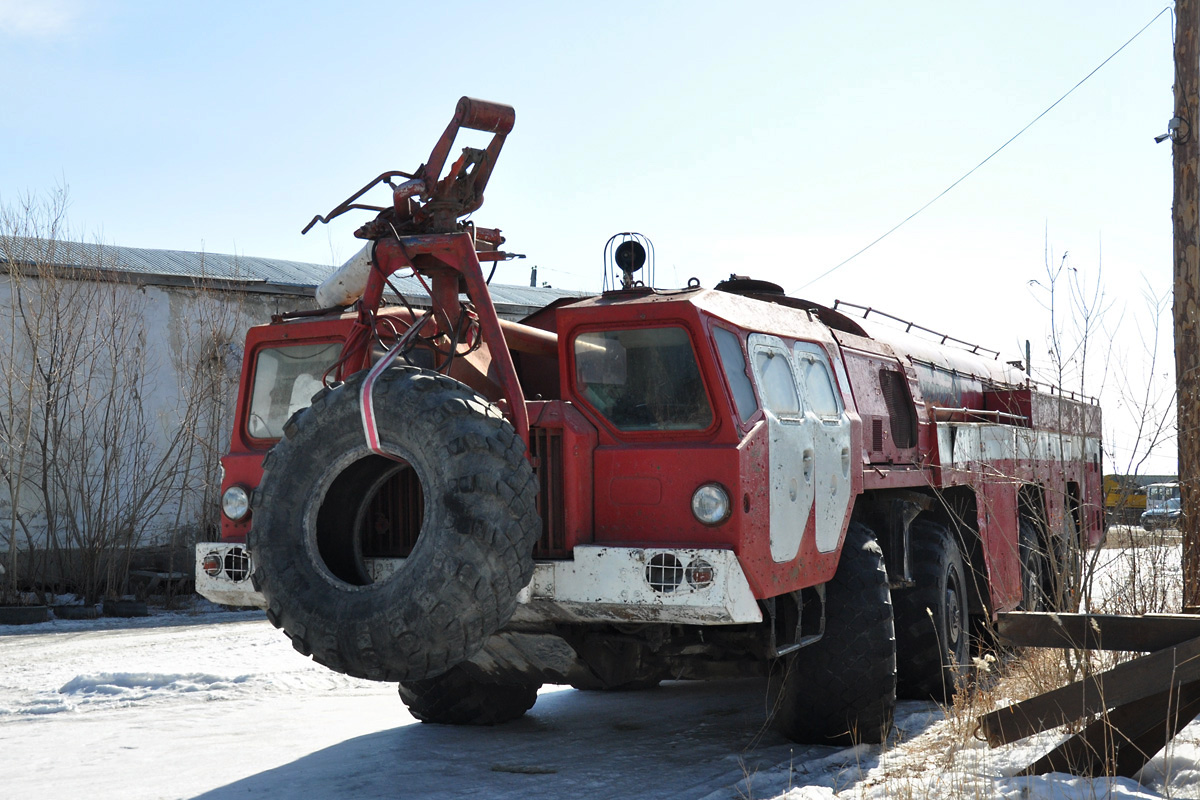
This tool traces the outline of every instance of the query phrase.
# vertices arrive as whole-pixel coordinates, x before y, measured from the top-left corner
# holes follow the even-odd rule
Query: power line
[[[831,274],[876,245],[928,208],[952,190],[1003,150],[1075,91],[1150,27],[1158,18],[1172,9],[1168,6],[1164,8],[1141,29],[1063,95],[994,151],[975,166],[918,209],[861,249],[841,262],[827,270],[801,286],[802,290]]]

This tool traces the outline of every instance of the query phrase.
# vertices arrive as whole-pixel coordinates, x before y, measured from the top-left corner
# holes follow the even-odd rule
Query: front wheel
[[[878,743],[885,740],[890,730],[896,699],[896,646],[890,590],[883,554],[871,530],[852,521],[846,536],[836,574],[826,585],[826,618],[823,638],[773,663],[770,681],[770,694],[776,727],[788,738],[803,743],[828,744]]]
[[[473,675],[469,666],[464,664],[457,666],[434,678],[401,683],[399,687],[399,695],[413,716],[422,722],[438,724],[487,726],[505,723],[520,718],[534,705],[541,684],[533,682],[518,684],[487,683]]]

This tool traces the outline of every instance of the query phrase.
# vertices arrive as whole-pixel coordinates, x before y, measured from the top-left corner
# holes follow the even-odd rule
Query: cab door
[[[820,552],[829,552],[836,548],[848,513],[851,496],[850,464],[851,460],[851,425],[839,394],[835,388],[828,356],[818,344],[798,341],[793,348],[794,369],[804,410],[804,425],[808,430],[814,464],[814,504],[816,548]]]
[[[759,388],[768,431],[769,477],[769,533],[771,558],[778,563],[790,562],[798,555],[805,530],[813,510],[815,490],[813,426],[803,408],[793,368],[792,352],[780,338],[763,334],[751,334],[748,339],[754,375]]]

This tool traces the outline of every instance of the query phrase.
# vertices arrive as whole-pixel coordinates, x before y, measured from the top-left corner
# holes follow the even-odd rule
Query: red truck
[[[804,742],[878,742],[888,735],[896,696],[947,698],[967,675],[975,623],[1004,610],[1070,606],[1079,553],[1102,537],[1100,408],[1092,401],[1036,384],[997,355],[869,309],[792,299],[771,283],[734,276],[712,288],[655,289],[636,280],[648,248],[633,234],[607,252],[615,288],[593,297],[559,300],[517,323],[497,317],[481,264],[505,258],[501,235],[460,221],[482,203],[482,192],[516,115],[508,106],[464,98],[428,161],[413,173],[387,172],[328,216],[356,207],[365,189],[387,182],[393,201],[357,232],[366,247],[317,291],[323,311],[286,316],[248,332],[232,447],[224,460],[222,541],[197,547],[198,588],[215,602],[261,606],[300,652],[344,674],[398,683],[401,697],[419,720],[456,724],[496,724],[524,715],[544,682],[601,690],[647,688],[663,680],[766,676],[773,722],[789,737]],[[488,148],[470,148],[441,176],[452,142],[461,127],[491,132]],[[415,308],[387,285],[396,274],[415,274],[427,288],[428,308]]]

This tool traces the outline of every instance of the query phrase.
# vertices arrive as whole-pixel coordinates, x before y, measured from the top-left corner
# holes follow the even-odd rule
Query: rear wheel
[[[469,665],[457,666],[434,678],[401,683],[399,687],[399,695],[414,717],[422,722],[439,724],[484,726],[500,724],[520,718],[535,704],[540,683],[506,684],[485,682],[474,676]]]
[[[900,696],[910,698],[948,700],[967,676],[969,662],[970,642],[965,570],[957,542],[946,526],[927,520],[916,520],[909,531],[914,586],[895,592],[899,687]]]
[[[847,533],[836,575],[826,585],[826,618],[823,639],[775,662],[770,679],[774,724],[785,736],[798,742],[825,744],[880,743],[886,738],[891,726],[896,696],[896,652],[890,591],[883,555],[873,533],[865,526],[852,522]]]

